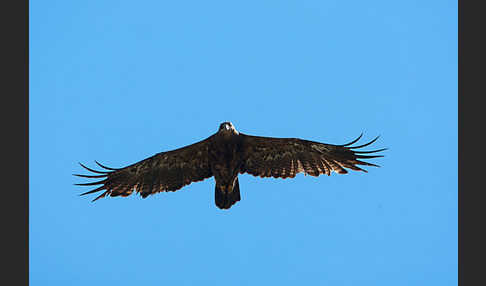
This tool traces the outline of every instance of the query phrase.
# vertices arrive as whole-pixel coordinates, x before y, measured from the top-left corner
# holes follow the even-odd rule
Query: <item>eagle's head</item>
[[[231,122],[224,122],[220,124],[219,128],[218,133],[225,134],[229,135],[230,134],[238,135],[239,134],[237,130],[235,128]]]

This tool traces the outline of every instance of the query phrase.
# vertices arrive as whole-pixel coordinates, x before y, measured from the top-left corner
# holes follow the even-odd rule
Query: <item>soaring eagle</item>
[[[83,168],[99,175],[73,175],[88,178],[102,178],[95,182],[79,184],[84,186],[101,185],[95,189],[82,194],[84,195],[106,190],[92,201],[108,196],[129,196],[134,190],[144,198],[159,192],[180,190],[183,186],[215,176],[215,204],[221,209],[228,209],[241,199],[238,178],[238,174],[248,173],[255,176],[281,178],[293,178],[298,173],[303,172],[312,176],[318,176],[322,174],[330,175],[332,171],[342,174],[348,173],[345,168],[357,171],[367,171],[355,165],[379,166],[358,160],[380,157],[383,155],[362,155],[368,153],[376,153],[387,149],[367,151],[355,151],[376,141],[378,137],[363,145],[350,147],[361,138],[362,134],[356,139],[346,144],[340,145],[334,145],[293,138],[279,138],[263,137],[247,135],[237,131],[231,122],[223,122],[216,133],[201,141],[172,151],[162,152],[134,164],[121,168],[113,168],[107,167],[95,161],[104,170],[100,171],[89,168],[80,163]]]

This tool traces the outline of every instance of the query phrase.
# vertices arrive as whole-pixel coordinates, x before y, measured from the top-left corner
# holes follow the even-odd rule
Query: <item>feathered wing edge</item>
[[[339,145],[333,145],[339,148],[344,148],[344,150],[351,153],[353,158],[344,158],[344,162],[336,162],[343,167],[348,168],[353,170],[367,172],[367,170],[361,168],[355,165],[363,165],[376,167],[380,167],[379,165],[359,160],[357,159],[370,159],[375,158],[384,157],[384,155],[361,155],[364,154],[370,154],[384,151],[389,149],[385,148],[380,149],[365,151],[359,150],[355,150],[366,147],[372,144],[378,140],[380,136],[378,136],[366,143],[358,146],[351,146],[356,143],[360,140],[364,133],[361,133],[357,138],[350,142],[345,144]],[[343,173],[348,173],[345,169]]]
[[[80,196],[89,194],[97,192],[102,190],[107,189],[108,185],[104,184],[108,182],[108,177],[111,173],[121,169],[122,168],[113,168],[107,167],[96,161],[95,162],[95,163],[104,169],[108,170],[110,171],[100,171],[89,168],[81,163],[79,163],[81,167],[82,167],[87,170],[94,173],[103,174],[101,175],[90,175],[72,174],[75,176],[86,178],[103,178],[105,179],[99,181],[87,183],[78,183],[74,185],[83,186],[87,186],[102,185],[93,190],[80,194]],[[107,190],[100,195],[91,201],[93,202],[107,195],[109,191]]]

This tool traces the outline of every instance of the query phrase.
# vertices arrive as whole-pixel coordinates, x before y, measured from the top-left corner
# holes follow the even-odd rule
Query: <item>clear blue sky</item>
[[[425,285],[457,285],[457,1],[46,1],[30,2],[30,285]],[[154,195],[146,199],[136,196],[103,199],[91,204],[93,197],[77,195],[89,189],[72,185],[84,181],[71,175],[82,172],[79,161],[93,168],[95,159],[112,167],[122,167],[158,153],[190,144],[215,132],[222,121],[232,121],[238,130],[249,134],[278,137],[295,137],[339,145],[365,133],[363,142],[381,134],[375,148],[389,147],[386,157],[372,160],[383,167],[341,175],[313,177],[301,175],[292,180],[262,179],[240,174],[242,200],[226,212],[215,207],[213,178],[190,185],[177,192]]]

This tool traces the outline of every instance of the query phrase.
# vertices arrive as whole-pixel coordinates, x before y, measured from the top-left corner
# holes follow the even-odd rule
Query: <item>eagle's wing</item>
[[[346,144],[340,145],[335,145],[316,142],[294,138],[277,138],[252,136],[239,133],[243,136],[243,164],[240,172],[262,177],[289,178],[295,177],[297,173],[302,172],[314,176],[318,176],[322,174],[330,175],[332,171],[342,174],[347,173],[346,168],[358,171],[367,172],[356,165],[379,166],[359,160],[380,157],[384,157],[381,155],[362,155],[366,153],[374,153],[386,150],[386,148],[377,150],[367,151],[355,151],[355,150],[369,145],[376,141],[378,137],[371,141],[360,146],[351,146],[361,138],[362,134],[356,139]]]
[[[175,191],[190,183],[203,180],[212,176],[211,170],[208,159],[208,154],[209,138],[204,140],[188,146],[167,152],[163,152],[126,167],[117,169],[104,166],[97,162],[98,165],[106,170],[100,171],[94,170],[87,167],[80,163],[81,166],[90,171],[100,175],[85,175],[73,174],[76,176],[88,178],[101,178],[101,180],[96,182],[80,184],[75,184],[84,186],[101,185],[98,188],[82,194],[83,195],[105,190],[102,194],[95,198],[93,201],[108,195],[113,196],[129,196],[134,190],[144,198],[152,194],[165,191]]]

